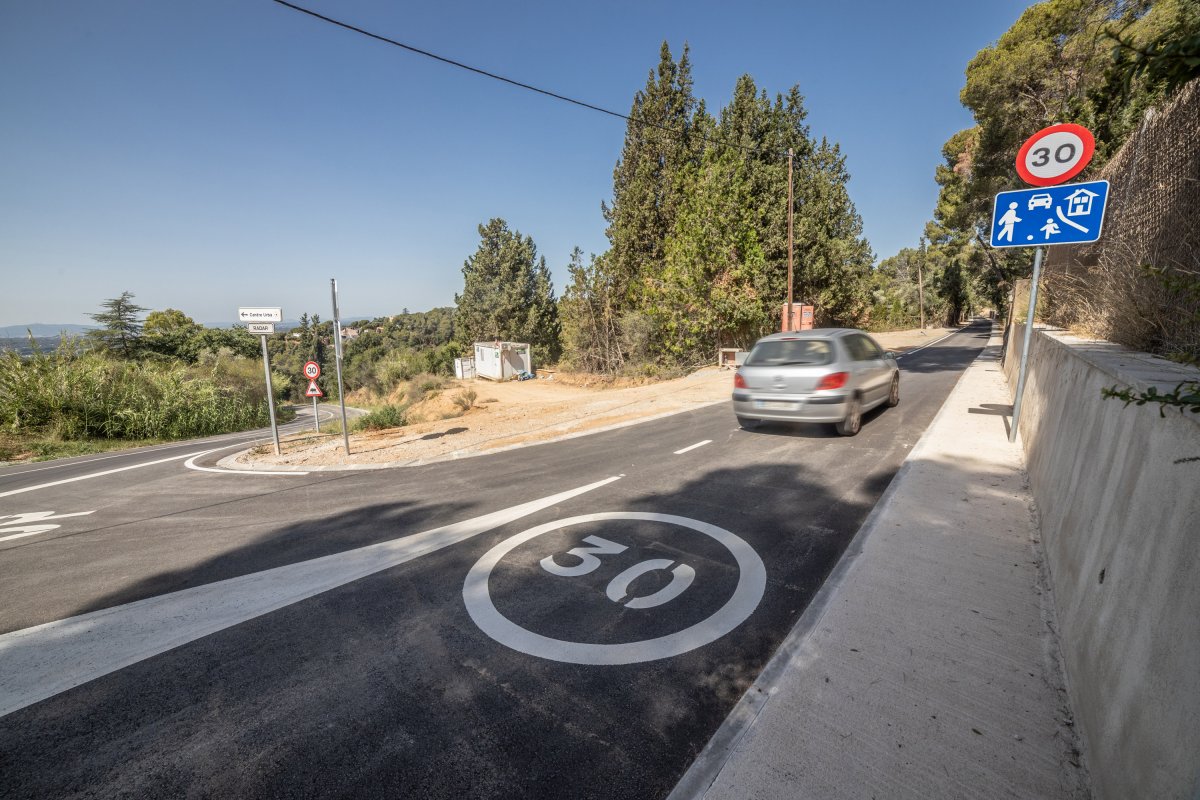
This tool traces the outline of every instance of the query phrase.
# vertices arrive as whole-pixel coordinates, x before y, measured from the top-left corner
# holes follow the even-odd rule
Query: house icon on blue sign
[[[1099,194],[1083,188],[1079,188],[1065,198],[1067,202],[1067,216],[1089,216],[1092,212],[1092,204],[1093,200]]]

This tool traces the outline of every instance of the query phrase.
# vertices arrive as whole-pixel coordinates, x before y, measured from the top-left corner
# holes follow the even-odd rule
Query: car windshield
[[[745,361],[746,366],[822,365],[829,364],[832,359],[832,350],[829,341],[817,339],[795,339],[791,340],[775,340],[763,341],[757,344]]]

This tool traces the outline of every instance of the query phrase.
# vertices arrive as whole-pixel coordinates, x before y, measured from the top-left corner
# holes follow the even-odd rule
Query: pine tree
[[[118,354],[125,358],[131,358],[137,355],[142,328],[138,315],[148,309],[132,302],[135,295],[125,290],[119,297],[106,300],[100,304],[106,311],[89,315],[101,328],[89,331],[88,335],[102,347]]]

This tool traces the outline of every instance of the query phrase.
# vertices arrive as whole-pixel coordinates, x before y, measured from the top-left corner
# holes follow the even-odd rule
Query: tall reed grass
[[[261,368],[252,360],[220,355],[195,366],[139,361],[123,361],[67,343],[53,352],[38,352],[24,358],[11,351],[0,354],[0,428],[9,433],[50,435],[65,441],[95,438],[118,439],[180,439],[248,429],[265,425],[269,421],[262,383]]]

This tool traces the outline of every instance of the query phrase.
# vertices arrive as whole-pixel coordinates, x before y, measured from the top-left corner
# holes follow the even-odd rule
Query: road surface
[[[901,406],[869,413],[858,437],[841,438],[825,427],[773,425],[741,431],[727,403],[572,440],[413,468],[280,474],[208,472],[234,448],[234,438],[0,470],[0,794],[6,797],[442,797],[664,798],[791,628],[989,333],[978,324],[903,357]]]

